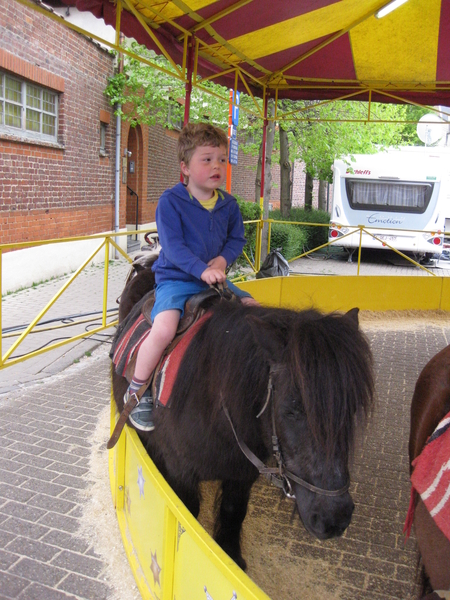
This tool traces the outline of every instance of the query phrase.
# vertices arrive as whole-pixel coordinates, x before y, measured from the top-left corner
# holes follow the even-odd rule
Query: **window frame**
[[[0,135],[4,134],[21,138],[25,140],[58,143],[59,115],[59,93],[51,89],[38,84],[16,76],[3,70],[0,70],[0,102],[1,106],[0,115]],[[7,103],[20,107],[20,127],[5,124],[6,114],[5,108]],[[6,82],[7,78],[20,84],[20,102],[8,99],[6,92]],[[27,124],[29,117],[29,110],[39,114],[39,131],[35,131],[31,129],[27,129]],[[44,120],[45,114],[55,119],[54,126],[54,135],[42,132],[45,126]],[[33,97],[35,97],[34,91],[39,89],[39,107],[31,106],[28,105],[28,96],[27,91],[33,90]],[[54,98],[54,113],[47,110],[44,107],[46,101],[44,97],[45,92]]]

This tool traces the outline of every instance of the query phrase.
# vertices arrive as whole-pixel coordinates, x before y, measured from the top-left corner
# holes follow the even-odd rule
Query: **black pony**
[[[357,308],[342,316],[335,314],[323,315],[313,310],[298,312],[292,310],[245,306],[239,303],[222,301],[212,309],[212,317],[205,322],[188,347],[180,366],[172,392],[170,408],[157,408],[155,412],[155,431],[140,436],[149,455],[175,492],[196,518],[200,507],[199,482],[205,480],[222,480],[221,496],[215,528],[214,538],[239,566],[246,567],[240,548],[240,534],[252,486],[259,474],[258,468],[245,456],[239,445],[250,450],[260,461],[267,461],[273,453],[273,436],[276,435],[275,451],[284,474],[283,486],[294,495],[300,516],[307,530],[321,540],[341,535],[350,523],[354,505],[348,492],[349,478],[348,463],[356,425],[371,407],[374,390],[371,353],[367,341],[358,328]],[[134,278],[122,296],[119,319],[123,319],[153,283],[150,269],[145,269]],[[113,372],[113,393],[120,411],[123,407],[123,396],[127,386],[126,380]]]

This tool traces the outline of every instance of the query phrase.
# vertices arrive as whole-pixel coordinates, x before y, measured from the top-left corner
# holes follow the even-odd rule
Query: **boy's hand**
[[[223,283],[226,279],[226,275],[221,269],[210,266],[206,269],[205,269],[201,275],[201,279],[205,282],[210,285],[217,283]]]
[[[222,256],[219,255],[213,259],[211,259],[208,263],[208,267],[212,267],[216,269],[218,269],[224,272],[225,272],[227,265],[226,259]]]

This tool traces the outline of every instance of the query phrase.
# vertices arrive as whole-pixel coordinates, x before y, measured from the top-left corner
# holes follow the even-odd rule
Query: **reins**
[[[338,490],[329,490],[320,488],[313,485],[302,479],[287,469],[283,459],[282,453],[278,437],[276,433],[275,414],[272,400],[271,412],[272,428],[272,444],[273,454],[277,463],[278,467],[268,467],[250,450],[243,440],[239,438],[227,408],[222,401],[222,407],[233,432],[235,438],[240,449],[246,457],[270,483],[283,490],[284,494],[289,498],[294,499],[295,495],[292,489],[291,480],[312,492],[321,495],[332,497],[340,496],[346,493],[350,487],[350,482]],[[262,408],[256,418],[259,418],[265,411],[271,399],[273,400],[274,387],[273,382],[273,375],[282,372],[285,368],[281,365],[272,365],[270,368],[266,399]]]

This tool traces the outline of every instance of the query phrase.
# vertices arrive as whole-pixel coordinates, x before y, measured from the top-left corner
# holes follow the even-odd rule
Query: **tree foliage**
[[[138,124],[154,125],[158,124],[171,128],[177,128],[183,121],[184,113],[185,83],[178,78],[175,70],[164,56],[158,55],[135,42],[130,42],[129,49],[135,54],[144,58],[163,70],[160,70],[129,56],[124,57],[123,71],[109,78],[105,93],[111,104],[116,107],[116,114],[134,126]],[[190,121],[195,122],[208,120],[215,125],[224,129],[228,128],[229,108],[229,89],[210,81],[200,83],[209,92],[204,92],[200,87],[193,87],[190,104]],[[240,129],[250,141],[248,150],[253,147],[253,136],[261,126],[261,120],[253,114],[256,108],[253,101],[249,96],[241,94]]]
[[[393,121],[406,121],[412,114],[406,105],[372,103],[370,109],[370,122],[356,122],[356,119],[368,119],[368,102],[343,101],[330,103],[308,102],[294,102],[283,100],[284,113],[302,109],[301,113],[295,113],[295,118],[286,118],[283,122],[283,126],[288,132],[291,160],[301,159],[304,163],[306,172],[316,179],[332,181],[331,165],[336,158],[354,154],[371,154],[387,147],[415,144],[415,130],[403,122]]]

